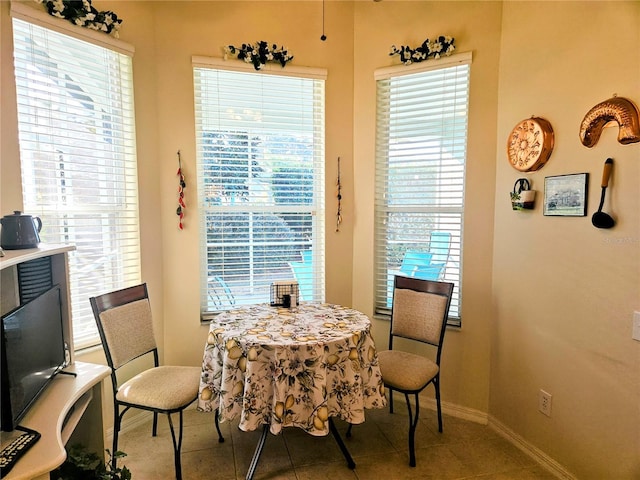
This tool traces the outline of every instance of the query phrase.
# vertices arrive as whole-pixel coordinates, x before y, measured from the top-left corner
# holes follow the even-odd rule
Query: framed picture
[[[544,216],[587,216],[587,199],[588,173],[579,173],[575,174],[545,177],[544,206]]]

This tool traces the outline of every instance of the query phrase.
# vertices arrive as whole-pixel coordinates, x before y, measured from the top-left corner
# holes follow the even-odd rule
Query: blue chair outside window
[[[429,250],[433,255],[432,262],[445,265],[448,263],[451,241],[451,234],[447,232],[436,231],[431,233],[429,245]]]
[[[208,277],[208,286],[207,290],[210,306],[216,309],[221,309],[235,305],[236,301],[231,289],[222,277],[218,276]]]
[[[412,276],[420,279],[436,281],[440,279],[443,274],[445,264],[433,264],[425,266],[421,266],[416,269]]]
[[[425,252],[407,251],[404,256],[400,269],[400,273],[409,276],[414,276],[417,269],[426,266],[430,265],[432,258],[433,254],[429,252]]]
[[[313,272],[312,249],[307,249],[300,252],[303,262],[289,262],[289,265],[292,270],[294,276],[298,283],[300,296],[300,301],[309,301],[313,300]]]
[[[301,250],[300,252],[302,259],[303,263],[311,264],[312,262],[312,251],[311,249],[307,249],[305,250]]]
[[[388,270],[387,280],[388,300],[388,306],[391,307],[391,300],[395,275],[399,275],[434,281],[440,281],[444,280],[447,265],[449,258],[451,239],[451,233],[439,231],[435,231],[430,234],[429,247],[429,251],[424,251],[406,250],[399,270]]]
[[[300,301],[309,301],[313,300],[313,271],[312,264],[303,262],[289,262],[290,267],[292,270],[295,278],[298,283],[300,296]]]

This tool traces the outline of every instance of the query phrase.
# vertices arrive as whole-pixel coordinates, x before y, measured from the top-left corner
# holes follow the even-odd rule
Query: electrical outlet
[[[538,410],[542,413],[550,417],[551,415],[552,395],[549,393],[541,389],[539,392],[538,399],[539,400],[538,405]]]

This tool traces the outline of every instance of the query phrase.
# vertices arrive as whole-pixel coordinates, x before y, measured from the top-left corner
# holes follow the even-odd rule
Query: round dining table
[[[200,411],[217,412],[218,421],[239,419],[239,428],[245,432],[268,426],[272,434],[279,434],[283,427],[296,426],[313,435],[328,435],[332,416],[353,424],[365,422],[365,409],[381,408],[386,405],[385,391],[377,359],[377,351],[370,332],[371,322],[366,315],[356,310],[333,304],[309,302],[303,302],[295,308],[285,308],[265,304],[246,306],[221,313],[211,322],[205,346],[197,407]]]

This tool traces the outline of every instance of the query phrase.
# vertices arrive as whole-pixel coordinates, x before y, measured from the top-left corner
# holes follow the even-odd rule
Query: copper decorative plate
[[[553,149],[554,143],[554,137],[553,130],[550,123],[546,120],[542,118],[533,116],[529,119],[523,120],[514,127],[509,136],[507,143],[507,154],[509,161],[514,168],[522,172],[530,172],[537,171],[545,165],[549,158]]]

